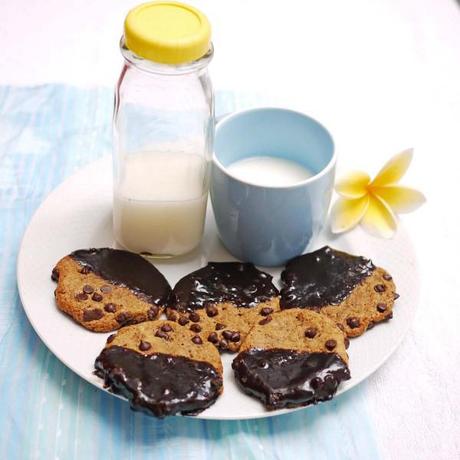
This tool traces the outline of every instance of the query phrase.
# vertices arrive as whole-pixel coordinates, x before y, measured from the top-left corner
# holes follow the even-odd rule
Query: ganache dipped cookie
[[[272,320],[263,325],[257,325],[253,327],[242,344],[239,352],[232,364],[236,380],[244,392],[261,400],[269,410],[303,406],[331,399],[342,381],[350,379],[346,348],[348,340],[334,322],[325,316],[309,310],[291,309],[272,314]]]
[[[247,333],[254,324],[266,321],[271,314],[279,310],[279,292],[273,284],[271,275],[258,270],[253,264],[234,262],[211,262],[204,267],[185,276],[177,283],[172,292],[170,306],[167,310],[167,317],[178,322],[182,326],[200,334],[203,340],[212,343],[222,351],[229,351],[234,352],[238,350]]]
[[[339,251],[326,246],[317,251],[297,257],[288,262],[281,276],[284,286],[281,291],[281,297],[280,301],[281,309],[298,308],[303,308],[315,310],[331,318],[350,337],[359,336],[379,322],[391,319],[394,302],[399,296],[395,291],[395,285],[390,274],[383,269],[374,265],[371,260]]]
[[[85,328],[98,332],[106,332],[115,330],[125,325],[137,323],[158,318],[167,302],[171,293],[171,289],[166,279],[155,267],[142,257],[136,254],[126,251],[107,248],[77,250],[60,260],[52,272],[52,279],[58,283],[55,293],[56,302],[60,310],[66,313]]]
[[[209,343],[205,342],[197,335],[174,322],[158,320],[125,327],[108,337],[106,346],[95,361],[95,373],[104,380],[104,384],[113,392],[126,397],[130,402],[132,409],[142,411],[157,417],[162,417],[176,414],[195,415],[212,405],[223,390],[223,371],[219,353],[216,348]]]

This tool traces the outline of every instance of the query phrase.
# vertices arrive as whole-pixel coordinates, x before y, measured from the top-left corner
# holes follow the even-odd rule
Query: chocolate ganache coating
[[[221,392],[223,383],[222,378],[213,366],[205,362],[193,360],[185,357],[156,353],[147,356],[126,348],[113,346],[103,350],[95,361],[96,375],[104,379],[105,384],[110,390],[127,398],[132,408],[161,418],[170,415],[180,413],[184,415],[195,415],[213,404]]]
[[[127,287],[144,300],[156,305],[164,305],[169,298],[171,292],[171,288],[165,277],[150,263],[139,255],[131,252],[109,248],[101,248],[97,249],[78,250],[71,253],[71,257],[85,267],[89,267],[95,274],[113,284]]]
[[[232,364],[237,381],[245,392],[259,399],[271,410],[287,407],[299,407],[331,399],[342,381],[350,379],[350,373],[347,365],[336,353],[317,352],[313,353],[282,349],[250,349],[239,354],[234,360]]]
[[[280,294],[272,282],[272,276],[258,270],[252,263],[228,262],[210,262],[207,266],[188,274],[177,283],[173,290],[171,298],[171,307],[181,311],[192,310],[204,308],[208,305],[226,302],[230,302],[239,307],[252,307],[261,302],[267,301]]]
[[[281,308],[294,308],[298,307],[311,308],[319,308],[326,305],[338,304],[345,299],[358,284],[372,273],[376,269],[371,260],[336,250],[326,246],[317,251],[296,257],[287,263],[286,267],[281,276],[284,286],[281,291],[281,297],[280,302]]]

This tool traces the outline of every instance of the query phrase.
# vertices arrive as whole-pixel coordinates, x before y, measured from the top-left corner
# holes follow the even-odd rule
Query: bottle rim
[[[194,61],[178,64],[168,64],[160,63],[141,57],[136,54],[126,46],[124,34],[120,41],[120,50],[125,61],[131,64],[140,70],[148,73],[166,75],[179,75],[196,72],[208,66],[213,57],[214,49],[212,42],[210,43],[210,47],[206,54]]]

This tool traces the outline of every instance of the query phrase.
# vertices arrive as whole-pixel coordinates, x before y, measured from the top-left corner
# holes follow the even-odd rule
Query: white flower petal
[[[397,183],[403,176],[407,170],[411,162],[413,155],[413,149],[408,149],[392,157],[383,167],[376,176],[372,182],[371,185],[376,187],[381,186],[391,185]]]
[[[374,196],[370,195],[369,204],[365,213],[361,221],[361,225],[370,233],[377,236],[385,238],[391,238],[395,233],[397,226],[397,221],[395,216],[391,209],[380,199]]]
[[[343,176],[336,181],[335,188],[336,192],[340,195],[346,198],[353,199],[362,197],[368,193],[367,188],[370,182],[370,177],[367,173],[359,171],[355,171],[347,174]]]
[[[373,193],[377,195],[382,200],[396,213],[407,213],[415,210],[427,201],[425,197],[421,192],[411,188],[402,186],[389,186],[385,187],[377,187],[373,189]]]
[[[350,200],[342,198],[337,199],[332,208],[330,220],[331,224],[331,231],[334,233],[341,233],[349,230],[356,226],[362,218],[367,209],[369,201],[369,196],[367,195],[361,198]]]

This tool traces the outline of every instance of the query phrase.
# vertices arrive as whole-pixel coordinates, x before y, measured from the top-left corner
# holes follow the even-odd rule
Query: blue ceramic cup
[[[312,118],[298,112],[275,108],[260,108],[232,114],[219,122],[216,128],[211,184],[211,199],[218,231],[223,244],[238,259],[264,266],[277,266],[302,253],[321,231],[326,219],[334,183],[336,157],[332,137],[324,127]],[[234,177],[226,168],[234,162],[253,156],[271,156],[294,161],[307,168],[314,176],[289,186],[260,186]]]

